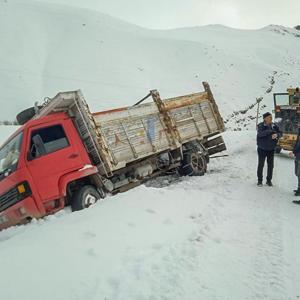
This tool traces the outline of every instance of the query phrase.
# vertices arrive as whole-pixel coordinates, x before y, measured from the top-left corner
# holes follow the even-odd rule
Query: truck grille
[[[6,209],[11,206],[12,206],[17,203],[20,199],[18,192],[16,188],[13,188],[4,194],[0,196],[0,212],[4,211]]]

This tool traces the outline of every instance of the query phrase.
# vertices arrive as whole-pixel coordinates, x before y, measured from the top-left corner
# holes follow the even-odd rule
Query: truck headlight
[[[16,188],[20,199],[23,199],[31,195],[32,193],[29,185],[28,182],[24,182],[19,184],[18,184]]]
[[[23,184],[18,185],[17,187],[19,194],[24,194],[26,191],[25,185]]]

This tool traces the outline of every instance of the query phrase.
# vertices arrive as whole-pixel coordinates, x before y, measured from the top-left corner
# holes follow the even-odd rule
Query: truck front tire
[[[71,205],[72,211],[77,211],[82,210],[96,203],[101,197],[98,191],[94,187],[90,185],[86,185],[79,188],[74,194],[71,201]]]

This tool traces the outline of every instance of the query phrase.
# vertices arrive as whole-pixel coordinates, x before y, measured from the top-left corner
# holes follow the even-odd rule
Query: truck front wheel
[[[87,208],[92,205],[96,203],[101,197],[97,190],[92,186],[91,185],[87,185],[78,189],[74,194],[71,201],[71,205],[72,211],[78,211]]]

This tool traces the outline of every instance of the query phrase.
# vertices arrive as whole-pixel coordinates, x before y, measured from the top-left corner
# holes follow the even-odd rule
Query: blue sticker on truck
[[[147,137],[150,143],[153,144],[154,144],[155,140],[155,132],[156,130],[155,125],[155,121],[156,121],[154,117],[150,117],[148,118],[147,119]]]

